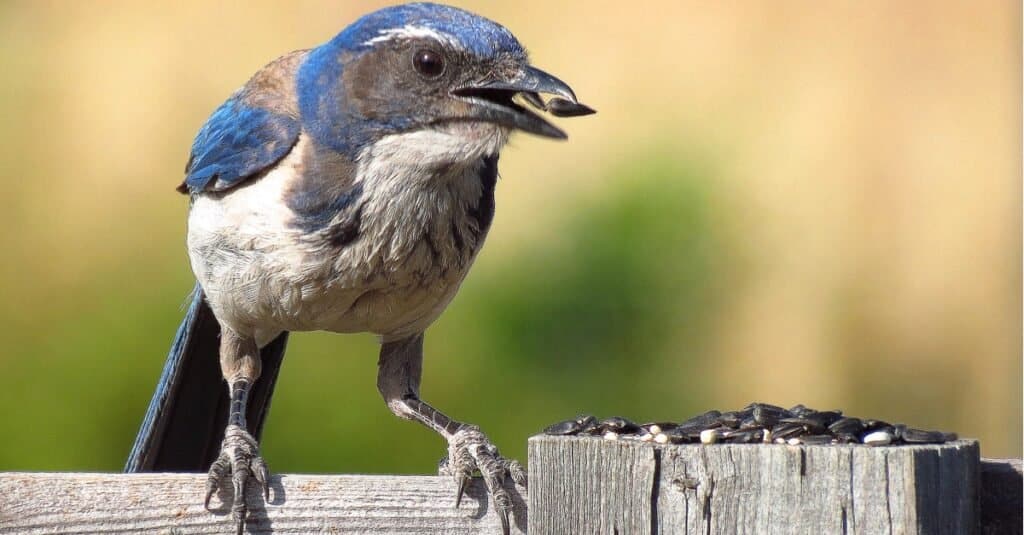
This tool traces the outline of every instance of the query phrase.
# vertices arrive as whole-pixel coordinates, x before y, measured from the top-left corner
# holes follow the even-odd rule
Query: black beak
[[[595,113],[591,108],[579,103],[573,91],[567,84],[555,77],[537,68],[528,66],[512,80],[495,79],[482,81],[453,91],[453,95],[473,102],[475,106],[471,119],[486,121],[546,137],[561,139],[568,138],[564,132],[536,114],[517,103],[513,98],[520,94],[524,100],[540,110],[548,111],[557,116],[574,116]],[[539,94],[547,94],[558,95],[545,104]]]

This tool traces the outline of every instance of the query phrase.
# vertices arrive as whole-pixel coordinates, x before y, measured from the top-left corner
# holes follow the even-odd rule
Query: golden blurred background
[[[481,425],[507,454],[524,460],[526,439],[548,424],[584,412],[646,420],[679,420],[709,408],[738,408],[752,400],[832,409],[978,437],[985,456],[1021,456],[1021,10],[1016,2],[547,2],[459,3],[508,26],[530,50],[534,63],[568,81],[598,116],[558,122],[571,134],[566,144],[517,135],[503,154],[497,216],[487,246],[457,299],[427,335],[423,396],[452,415]],[[4,341],[0,357],[0,470],[120,470],[193,284],[183,246],[186,198],[175,193],[193,136],[211,111],[261,66],[282,53],[325,41],[377,2],[6,2],[0,3],[0,166],[7,203],[0,215],[0,316]],[[368,335],[294,335],[263,442],[267,462],[277,472],[431,472],[445,448],[431,432],[391,416],[375,390],[376,341]]]

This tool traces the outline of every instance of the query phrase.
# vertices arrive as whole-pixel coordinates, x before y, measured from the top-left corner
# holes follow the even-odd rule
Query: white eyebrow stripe
[[[396,39],[430,38],[445,44],[454,45],[458,44],[448,35],[424,26],[407,25],[400,28],[391,28],[380,31],[378,36],[372,38],[364,42],[363,45],[368,46],[378,43]]]

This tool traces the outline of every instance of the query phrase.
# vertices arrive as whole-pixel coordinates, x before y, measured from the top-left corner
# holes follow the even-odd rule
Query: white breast
[[[267,343],[281,331],[327,330],[337,332],[373,332],[392,339],[424,330],[452,299],[472,262],[478,243],[466,259],[459,256],[451,239],[452,225],[467,225],[466,207],[480,200],[481,189],[476,166],[451,168],[446,176],[431,176],[420,166],[429,160],[422,158],[415,162],[380,158],[370,150],[359,157],[357,182],[363,182],[363,207],[359,238],[339,250],[291,225],[293,215],[283,198],[304,168],[301,161],[305,140],[303,136],[289,155],[264,176],[224,194],[199,194],[194,199],[189,216],[188,247],[193,270],[220,322],[243,334],[256,336],[259,344]],[[401,145],[402,139],[375,145],[377,151]],[[427,244],[422,236],[434,236]]]

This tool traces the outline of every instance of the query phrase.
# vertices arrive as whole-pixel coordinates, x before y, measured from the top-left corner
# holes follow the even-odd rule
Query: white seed
[[[664,433],[659,433],[654,436],[654,441],[658,443],[663,444],[667,443],[669,439],[668,438]]]
[[[774,441],[777,444],[786,444],[786,440],[787,439],[779,437],[781,438],[775,438]]]
[[[888,431],[876,431],[868,434],[863,438],[863,443],[869,445],[886,445],[891,443],[893,437]]]
[[[655,435],[659,434],[662,431],[659,425],[654,424],[649,427],[649,431],[650,433]]]
[[[763,432],[763,442],[766,443],[771,443],[772,441],[772,437],[771,430],[766,428]]]
[[[619,436],[616,432],[612,431],[609,431],[604,434],[603,438],[607,440],[616,440],[620,437]]]
[[[640,440],[645,442],[652,441],[654,437],[655,436],[649,433],[645,433],[645,434],[639,437],[639,441]]]
[[[787,444],[794,446],[802,444],[799,438],[795,438],[792,438],[788,439]]]
[[[700,432],[700,441],[704,444],[711,444],[717,442],[720,435],[717,430],[713,429],[707,429]]]

